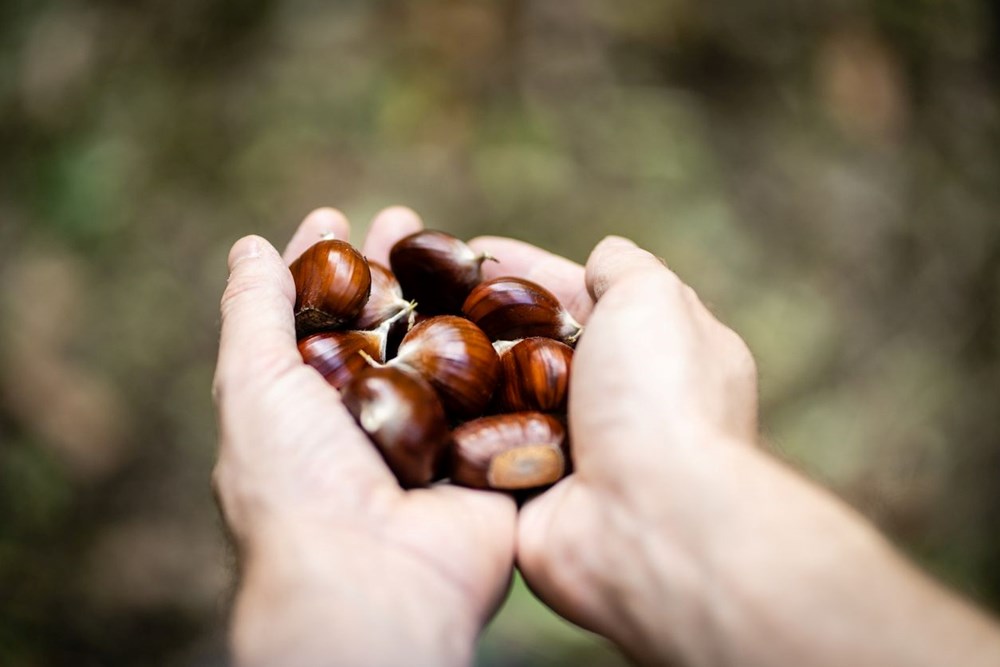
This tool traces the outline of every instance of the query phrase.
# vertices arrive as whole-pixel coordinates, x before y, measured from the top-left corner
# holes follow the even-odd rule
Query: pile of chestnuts
[[[390,251],[390,268],[368,260],[347,242],[326,237],[307,249],[290,267],[296,287],[295,319],[301,357],[341,393],[344,404],[381,454],[403,487],[419,487],[441,479],[471,487],[515,491],[553,484],[567,473],[570,463],[565,417],[573,346],[583,330],[548,290],[529,281],[509,276],[483,281],[482,264],[494,258],[474,251],[460,239],[439,231],[423,230],[399,240]]]

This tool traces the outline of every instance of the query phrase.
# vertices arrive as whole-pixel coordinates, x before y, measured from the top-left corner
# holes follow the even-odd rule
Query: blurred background
[[[583,262],[594,243],[608,233],[626,234],[665,258],[749,342],[759,361],[765,436],[780,455],[846,498],[932,573],[996,612],[1000,600],[1000,9],[986,0],[639,0],[628,3],[547,0],[323,2],[316,0],[0,0],[0,664],[17,667],[52,665],[222,665],[230,564],[207,483],[216,441],[210,388],[227,249],[239,235],[261,232],[281,247],[303,215],[318,205],[337,205],[354,220],[357,241],[377,209],[397,202],[413,206],[430,225],[466,237],[484,233],[515,235]],[[480,648],[480,665],[616,665],[623,661],[606,644],[553,618],[518,583]]]

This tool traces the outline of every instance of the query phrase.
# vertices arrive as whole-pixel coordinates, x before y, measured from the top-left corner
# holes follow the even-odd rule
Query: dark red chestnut
[[[424,230],[410,235],[397,242],[390,251],[390,265],[400,284],[406,297],[416,301],[420,312],[428,315],[445,314],[458,314],[466,297],[473,288],[482,281],[482,262],[495,259],[486,254],[478,254],[461,240],[447,233],[431,230]]]
[[[364,330],[378,327],[381,323],[408,308],[409,302],[403,298],[402,290],[396,278],[388,268],[376,262],[368,260],[368,264],[371,272],[371,287],[369,297],[357,318],[352,324],[352,328]]]
[[[304,361],[318,371],[333,386],[338,389],[343,388],[354,376],[368,368],[369,364],[360,353],[362,352],[379,361],[384,361],[383,339],[378,333],[371,331],[333,331],[313,334],[301,339],[297,344]]]
[[[498,379],[499,365],[497,354],[486,335],[471,322],[456,316],[437,316],[426,320],[415,326],[407,333],[400,344],[397,355],[389,364],[406,366],[419,372],[437,391],[448,413],[457,418],[469,418],[481,414],[490,400]]]
[[[368,299],[371,286],[371,273],[365,258],[347,242],[334,239],[323,239],[309,248],[290,266],[296,289],[295,317],[297,330],[301,334],[319,330],[336,328],[349,322],[358,316]]]
[[[370,366],[365,356],[379,363],[386,361],[389,334],[397,321],[404,319],[410,312],[413,307],[409,306],[381,324],[378,328],[368,331],[332,331],[316,333],[301,339],[297,344],[304,361],[319,371],[328,382],[338,390],[342,388],[356,375]]]
[[[449,432],[444,410],[433,388],[415,372],[391,366],[369,368],[355,376],[344,388],[342,394],[344,404],[376,446],[403,487],[425,486],[433,479],[439,460],[449,441]]]
[[[554,412],[566,412],[573,349],[561,342],[549,338],[533,337],[510,343],[495,343],[499,353],[501,371],[495,399],[500,410],[506,412],[531,411]]]
[[[480,418],[458,426],[452,433],[453,442],[451,479],[456,483],[472,487],[505,490],[518,490],[548,485],[556,482],[566,474],[568,466],[565,449],[565,429],[560,421],[549,415],[537,412],[519,412]]]
[[[475,323],[493,340],[510,340],[538,336],[551,338],[573,345],[584,329],[562,306],[554,295],[543,287],[527,280],[511,277],[501,277],[482,283],[472,290],[462,307],[462,312]]]

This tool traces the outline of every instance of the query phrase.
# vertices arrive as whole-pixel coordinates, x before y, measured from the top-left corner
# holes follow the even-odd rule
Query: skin
[[[992,621],[918,572],[854,511],[756,448],[757,393],[755,364],[743,340],[713,317],[693,292],[656,258],[623,238],[609,237],[596,246],[585,268],[518,241],[484,236],[470,245],[501,260],[484,266],[488,277],[514,274],[547,286],[587,328],[574,357],[569,410],[576,472],[517,511],[508,496],[442,485],[403,493],[327,384],[296,356],[291,308],[295,298],[286,265],[325,231],[347,239],[347,221],[337,212],[323,208],[306,218],[282,258],[261,238],[238,241],[230,256],[231,277],[222,303],[223,329],[216,383],[222,438],[214,482],[225,516],[240,549],[243,571],[232,628],[233,652],[239,665],[296,665],[469,664],[477,636],[506,591],[514,560],[533,591],[559,614],[614,641],[637,663],[673,665],[988,665],[1000,659],[1000,633]],[[365,255],[383,262],[393,241],[421,227],[410,210],[395,207],[376,217],[364,246]]]
[[[282,258],[263,238],[248,237],[236,243],[229,256],[231,275],[222,302],[222,332],[215,384],[221,435],[219,458],[214,474],[215,491],[240,553],[242,574],[232,625],[232,647],[237,665],[399,665],[460,665],[469,663],[478,633],[500,603],[508,587],[512,569],[516,508],[510,497],[444,485],[404,493],[330,386],[297,355],[293,320],[294,288],[286,265],[325,233],[348,238],[347,219],[331,209],[320,209],[305,219]],[[389,209],[378,216],[362,250],[367,257],[384,262],[394,240],[421,227],[418,218],[407,209]]]

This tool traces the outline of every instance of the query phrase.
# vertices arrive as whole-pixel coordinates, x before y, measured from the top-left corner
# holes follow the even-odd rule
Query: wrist
[[[711,493],[690,494],[698,499],[699,509],[669,523],[655,513],[640,515],[650,528],[637,540],[630,588],[618,588],[615,599],[626,600],[615,640],[640,663],[713,665],[744,664],[888,665],[975,664],[988,647],[995,649],[999,640],[994,627],[911,568],[873,528],[841,502],[756,449],[722,446],[715,449],[711,462],[716,478]],[[699,486],[698,466],[683,471],[686,479]]]
[[[783,505],[783,492],[772,489],[776,477],[794,477],[749,443],[720,439],[709,443],[705,437],[700,448],[674,451],[669,457],[634,473],[641,479],[614,502],[603,503],[609,513],[605,524],[613,526],[615,553],[609,559],[610,566],[598,578],[607,609],[613,610],[609,636],[640,664],[661,664],[664,660],[686,664],[726,664],[719,659],[727,650],[730,628],[725,622],[737,598],[744,575],[758,576],[779,559],[774,559],[781,526],[763,526],[760,509],[769,503]],[[745,557],[756,551],[771,562],[752,567],[746,566]],[[663,480],[669,480],[672,492],[666,503],[662,494]]]
[[[328,664],[374,665],[379,664],[462,665],[470,663],[479,628],[479,617],[458,590],[418,560],[379,541],[360,526],[336,527],[286,523],[261,527],[247,539],[232,631],[232,645],[238,665],[291,665],[295,667]]]

